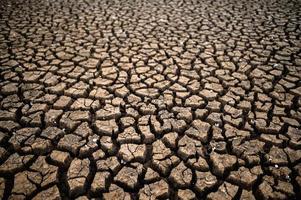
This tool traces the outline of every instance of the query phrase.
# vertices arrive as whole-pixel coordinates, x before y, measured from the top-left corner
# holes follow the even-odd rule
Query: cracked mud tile
[[[8,2],[0,2],[1,27],[0,40],[0,199],[201,199],[297,199],[301,194],[301,131],[301,104],[300,14],[298,1],[275,1],[268,3],[264,0],[244,1],[224,0],[208,1],[202,0],[138,1],[67,1],[12,0]]]

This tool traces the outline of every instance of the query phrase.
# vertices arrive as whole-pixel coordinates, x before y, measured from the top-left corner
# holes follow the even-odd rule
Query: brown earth
[[[301,197],[301,39],[301,25],[300,1],[228,0],[207,1],[203,0],[128,0],[114,1],[80,0],[26,0],[0,0],[0,199],[221,199],[297,199]]]

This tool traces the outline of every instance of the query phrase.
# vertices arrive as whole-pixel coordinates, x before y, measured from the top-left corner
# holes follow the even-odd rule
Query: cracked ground
[[[0,0],[0,199],[107,199],[112,200],[149,199],[216,199],[220,200],[235,199],[301,199],[301,61],[300,24],[301,20],[300,1],[274,0],[207,0],[137,0],[121,1],[73,0]]]

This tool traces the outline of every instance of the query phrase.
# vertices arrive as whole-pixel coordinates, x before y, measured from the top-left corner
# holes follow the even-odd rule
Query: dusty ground
[[[1,0],[0,16],[0,199],[128,199],[293,199],[301,196],[301,84],[300,1],[228,0],[206,1],[186,0],[182,1],[158,0],[147,1],[49,0]]]

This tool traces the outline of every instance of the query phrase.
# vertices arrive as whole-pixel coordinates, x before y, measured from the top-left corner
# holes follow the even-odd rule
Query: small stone
[[[270,152],[264,156],[271,162],[269,163],[276,165],[283,164],[287,164],[288,162],[288,160],[287,155],[283,149],[273,146],[270,150]],[[270,159],[272,160],[269,160]]]
[[[290,176],[288,175],[285,177],[288,182],[292,181],[291,180]]]

